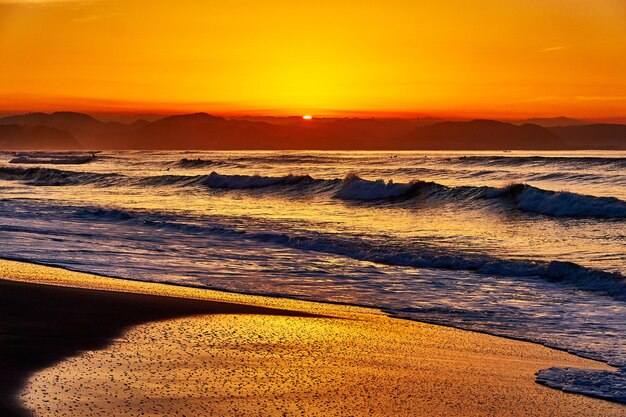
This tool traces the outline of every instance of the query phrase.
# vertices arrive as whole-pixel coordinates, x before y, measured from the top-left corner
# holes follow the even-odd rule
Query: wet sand
[[[228,303],[153,295],[136,294],[125,292],[102,291],[0,280],[0,370],[0,416],[20,416],[29,415],[12,399],[19,391],[29,374],[82,351],[104,348],[129,327],[149,322],[199,314],[261,314],[286,315],[303,314],[274,309]]]
[[[533,344],[443,327],[389,318],[377,310],[244,295],[112,279],[23,263],[0,261],[1,342],[1,415],[26,415],[26,409],[38,416],[281,415],[508,416],[626,416],[626,406],[566,393],[534,383],[534,374],[543,367],[562,366],[608,369],[606,365]]]

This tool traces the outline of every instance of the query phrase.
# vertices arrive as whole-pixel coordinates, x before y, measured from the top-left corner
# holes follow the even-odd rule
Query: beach
[[[606,365],[538,345],[451,328],[391,318],[374,309],[255,296],[109,278],[14,261],[0,261],[2,309],[2,368],[2,415],[70,416],[193,415],[315,415],[541,416],[626,416],[624,405],[563,392],[534,383],[537,370],[552,367],[612,369]]]

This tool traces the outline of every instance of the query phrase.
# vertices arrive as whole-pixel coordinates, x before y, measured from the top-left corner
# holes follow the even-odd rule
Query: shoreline
[[[185,333],[159,347],[159,336],[175,334],[179,326],[205,330],[223,322],[238,329],[241,342],[229,347],[234,355],[241,355],[241,348],[250,344],[248,337],[252,332],[262,338],[269,334],[279,334],[297,339],[299,343],[319,349],[328,332],[340,334],[363,356],[359,361],[365,369],[369,369],[368,377],[378,379],[378,374],[367,367],[386,363],[377,371],[410,387],[416,383],[394,368],[420,368],[425,364],[401,353],[406,349],[414,349],[411,337],[404,340],[401,336],[414,335],[420,352],[445,354],[450,351],[444,365],[433,358],[437,371],[451,374],[441,381],[445,385],[456,379],[457,368],[469,367],[472,372],[507,375],[504,382],[492,381],[492,389],[505,391],[522,383],[532,394],[528,400],[573,405],[561,414],[556,411],[549,415],[623,415],[625,408],[621,405],[578,395],[572,395],[536,384],[533,379],[528,380],[528,367],[546,362],[556,366],[576,364],[597,369],[612,369],[605,364],[581,358],[540,345],[473,332],[389,317],[382,311],[368,308],[230,293],[194,288],[108,278],[51,267],[14,261],[0,261],[0,278],[1,295],[5,299],[13,294],[13,308],[3,300],[3,308],[11,312],[2,328],[4,351],[11,336],[20,338],[19,331],[29,330],[31,338],[22,337],[18,358],[29,361],[22,370],[22,381],[28,389],[21,395],[31,404],[42,406],[43,396],[36,394],[41,386],[49,387],[51,377],[73,375],[86,366],[79,361],[89,355],[89,363],[106,364],[112,351],[124,352],[129,363],[127,370],[137,368],[132,363],[142,350],[136,351],[137,343],[148,331],[157,353],[171,348],[197,332]],[[306,371],[315,374],[320,363],[346,372],[346,381],[355,375],[351,355],[346,356],[330,349],[337,340],[327,340],[330,351],[327,356],[335,357],[336,362],[326,362],[326,356],[315,356],[312,360],[316,366]],[[57,339],[65,341],[56,352],[50,344],[51,328],[42,333],[32,301],[39,299],[39,321],[43,317],[59,325]],[[387,341],[379,347],[387,354],[379,357],[359,340],[351,340],[352,333],[360,333],[368,337],[373,333]],[[278,340],[269,346],[282,351],[285,356],[302,354],[298,347]],[[426,334],[436,338],[449,338],[453,348],[443,350],[433,341],[418,339]],[[17,374],[6,373],[2,376],[3,396],[9,393],[7,385],[13,385]],[[510,374],[511,363],[521,366],[526,372],[524,378]],[[173,373],[185,368],[198,356],[194,354],[187,358],[188,363],[174,368]],[[311,340],[301,334],[293,335],[293,328],[306,328]],[[429,391],[431,383],[424,379],[417,387]],[[442,395],[456,398],[460,394],[448,388]],[[250,378],[248,390],[259,384],[255,376]],[[21,326],[14,322],[18,314],[26,317]],[[309,398],[311,409],[319,409],[320,404]],[[57,356],[34,355],[33,349]],[[467,363],[465,355],[484,363]],[[56,307],[56,315],[41,315],[41,311],[49,312]],[[405,405],[392,403],[386,411]],[[181,356],[193,347],[179,348]],[[253,355],[269,354],[252,348]],[[466,415],[480,415],[472,410],[473,402]],[[580,414],[571,413],[577,407],[586,412]],[[225,355],[223,346],[213,354]],[[474,344],[485,350],[474,353]],[[590,407],[603,414],[589,414]],[[230,371],[235,372],[239,367],[236,361]],[[26,416],[13,407],[14,415]],[[421,373],[411,374],[412,378],[420,379]],[[87,326],[81,330],[75,327],[77,323]],[[386,393],[384,383],[380,383],[380,391]],[[17,395],[21,389],[13,388],[13,395]],[[94,329],[93,323],[98,321],[102,324]],[[61,302],[68,297],[72,297],[72,302]],[[41,343],[42,334],[49,343]],[[513,412],[507,415],[531,415]],[[505,407],[494,402],[491,407]],[[489,398],[490,392],[479,392]],[[436,407],[429,411],[438,415]],[[515,378],[513,385],[506,378]],[[34,357],[39,359],[38,363],[31,362]],[[401,332],[396,336],[390,329]],[[284,374],[292,372],[288,366]],[[6,325],[14,327],[7,332]],[[402,391],[404,385],[395,388]]]
[[[571,351],[564,347],[552,346],[527,338],[504,335],[480,329],[470,329],[448,323],[444,324],[424,318],[415,319],[398,315],[393,311],[385,308],[360,304],[337,301],[327,301],[309,300],[287,295],[238,291],[206,286],[169,282],[141,281],[117,276],[100,274],[82,271],[68,267],[53,264],[49,264],[20,258],[0,257],[0,268],[4,261],[26,264],[30,264],[46,268],[51,268],[78,274],[91,275],[103,278],[125,282],[171,287],[185,289],[206,291],[216,294],[231,294],[235,296],[247,297],[246,302],[251,302],[256,299],[272,300],[272,299],[296,302],[352,308],[369,310],[381,313],[390,318],[457,329],[459,330],[502,338],[514,341],[523,342],[545,347],[549,349],[564,352],[577,357],[606,365],[613,371],[618,371],[620,368],[605,361],[591,356],[587,356],[575,351]],[[610,398],[589,395],[589,396],[607,401],[623,404]],[[64,285],[59,282],[52,285]],[[585,394],[571,393],[578,395],[587,395]],[[3,279],[0,273],[0,280]]]

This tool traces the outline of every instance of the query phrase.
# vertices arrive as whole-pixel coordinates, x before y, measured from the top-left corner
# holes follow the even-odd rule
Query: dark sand
[[[0,280],[0,416],[9,417],[30,415],[14,399],[30,374],[60,361],[81,351],[102,349],[129,327],[148,322],[202,314],[265,314],[295,316],[307,316],[306,313],[221,302],[119,292],[73,288]]]

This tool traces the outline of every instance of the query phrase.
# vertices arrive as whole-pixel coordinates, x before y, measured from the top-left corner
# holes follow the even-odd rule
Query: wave
[[[94,152],[89,154],[70,152],[63,153],[53,152],[33,152],[31,153],[18,153],[15,158],[11,159],[8,163],[15,164],[44,164],[67,165],[74,165],[85,164],[93,161],[97,158]]]
[[[543,369],[538,372],[536,378],[537,382],[546,386],[564,391],[587,395],[589,396],[617,402],[626,403],[626,368],[616,371],[599,370],[589,369],[562,368],[554,368]]]
[[[102,173],[80,172],[68,171],[56,169],[36,167],[31,168],[11,167],[0,167],[0,179],[25,181],[28,185],[45,186],[67,186],[93,184],[94,185],[109,186],[118,184],[118,180],[124,177],[120,175],[112,173]]]
[[[211,167],[212,166],[219,165],[220,163],[215,161],[202,159],[201,158],[193,159],[184,158],[173,164],[177,167],[182,168],[194,169]]]
[[[202,184],[210,188],[229,189],[250,189],[300,184],[309,185],[316,182],[322,182],[325,180],[317,180],[307,175],[289,175],[277,177],[273,177],[256,175],[224,175],[213,172],[202,181]]]
[[[28,185],[49,186],[98,185],[103,186],[137,185],[142,186],[178,186],[201,185],[209,188],[238,190],[263,188],[276,186],[303,185],[326,182],[326,180],[318,180],[306,175],[290,175],[273,177],[256,175],[224,175],[213,172],[208,175],[187,176],[183,175],[163,175],[143,177],[130,177],[119,174],[68,171],[50,168],[35,167],[31,168],[11,167],[0,167],[0,179],[18,181],[25,181]]]
[[[253,175],[225,175],[212,172],[208,175],[198,175],[194,176],[176,175],[164,175],[145,177],[133,180],[129,180],[129,183],[152,186],[202,186],[213,189],[234,190],[251,190],[263,188],[287,186],[297,186],[306,187],[315,184],[323,184],[330,181],[314,179],[310,176],[306,175],[267,176]]]
[[[613,197],[600,197],[564,191],[551,191],[519,183],[500,188],[483,186],[466,186],[450,187],[433,182],[416,181],[407,183],[395,183],[391,181],[363,179],[351,173],[344,180],[317,179],[307,175],[266,176],[256,175],[228,175],[212,172],[208,175],[187,176],[183,175],[164,175],[144,177],[131,177],[110,173],[75,172],[48,168],[34,168],[0,167],[0,179],[25,181],[29,184],[54,186],[87,184],[101,186],[129,185],[134,186],[201,186],[213,189],[232,190],[253,190],[270,189],[280,191],[285,187],[295,188],[304,195],[318,194],[324,192],[329,192],[331,197],[347,201],[387,203],[417,199],[435,202],[455,202],[465,204],[482,200],[496,200],[502,205],[512,205],[517,210],[557,217],[621,219],[626,218],[626,201]]]
[[[616,169],[621,169],[626,168],[626,158],[622,157],[562,157],[556,156],[552,157],[546,156],[483,156],[475,155],[473,156],[464,156],[457,158],[449,158],[450,161],[462,164],[498,166],[516,166],[531,165],[535,166],[539,165],[560,164],[570,165],[584,167],[602,167]]]
[[[183,175],[165,175],[146,177],[137,180],[136,182],[142,185],[159,186],[192,186],[190,185],[202,186],[213,189],[236,190],[250,190],[262,188],[286,186],[306,186],[318,183],[324,183],[326,180],[317,180],[307,175],[292,175],[273,177],[269,176],[249,175],[225,175],[212,172],[208,175],[187,176]]]
[[[406,184],[400,183],[395,183],[391,180],[385,181],[381,179],[372,181],[362,179],[354,174],[350,174],[341,182],[341,188],[333,195],[337,198],[348,200],[360,200],[364,201],[379,200],[385,200],[403,198],[409,198],[416,194],[419,190],[420,183],[410,183]]]
[[[223,162],[245,164],[289,164],[332,164],[353,159],[345,156],[337,155],[330,156],[320,155],[314,155],[288,154],[274,154],[259,156],[245,156],[229,158]]]
[[[335,197],[348,200],[392,200],[400,198],[412,198],[416,197],[465,202],[478,199],[490,199],[511,200],[517,209],[524,211],[558,217],[590,217],[616,219],[621,218],[626,218],[626,201],[611,197],[599,197],[562,191],[545,190],[528,185],[519,183],[500,188],[467,186],[455,187],[449,187],[432,182],[393,183],[380,180],[374,181],[364,180],[351,174],[343,182],[339,191],[335,193]]]
[[[539,277],[552,282],[563,282],[585,290],[604,293],[620,300],[626,300],[626,277],[616,272],[608,272],[586,267],[570,262],[502,259],[480,254],[452,252],[421,245],[408,246],[389,242],[382,244],[368,241],[356,236],[328,234],[316,232],[281,233],[260,231],[248,231],[212,220],[210,226],[184,223],[178,218],[172,216],[96,208],[83,208],[73,214],[84,220],[94,219],[121,222],[125,222],[197,234],[216,234],[224,236],[250,239],[261,243],[278,245],[296,249],[339,255],[358,260],[396,266],[472,271],[481,274],[511,277]]]
[[[48,158],[52,158],[52,159],[68,157],[81,156],[88,156],[98,154],[100,154],[100,151],[89,152],[87,153],[83,151],[63,151],[59,152],[53,151],[50,152],[46,151],[31,151],[27,152],[8,152],[17,157],[40,158],[44,159]]]
[[[153,187],[166,186],[192,186],[200,184],[208,176],[204,175],[189,176],[181,175],[158,175],[156,176],[152,176],[136,178],[126,178],[125,183],[128,185],[136,185]]]
[[[518,209],[525,211],[560,217],[587,217],[610,218],[626,218],[626,202],[613,197],[599,197],[563,191],[551,191],[538,188],[525,184],[513,184],[506,187],[486,189],[484,193],[484,198],[497,198],[508,197],[513,199],[515,204]]]
[[[576,172],[566,171],[562,171],[558,172],[540,173],[530,175],[528,178],[533,181],[558,181],[581,182],[581,181],[599,184],[605,184],[610,183],[614,185],[617,184],[622,184],[626,185],[626,176],[613,174],[609,175],[605,175],[593,173]]]

